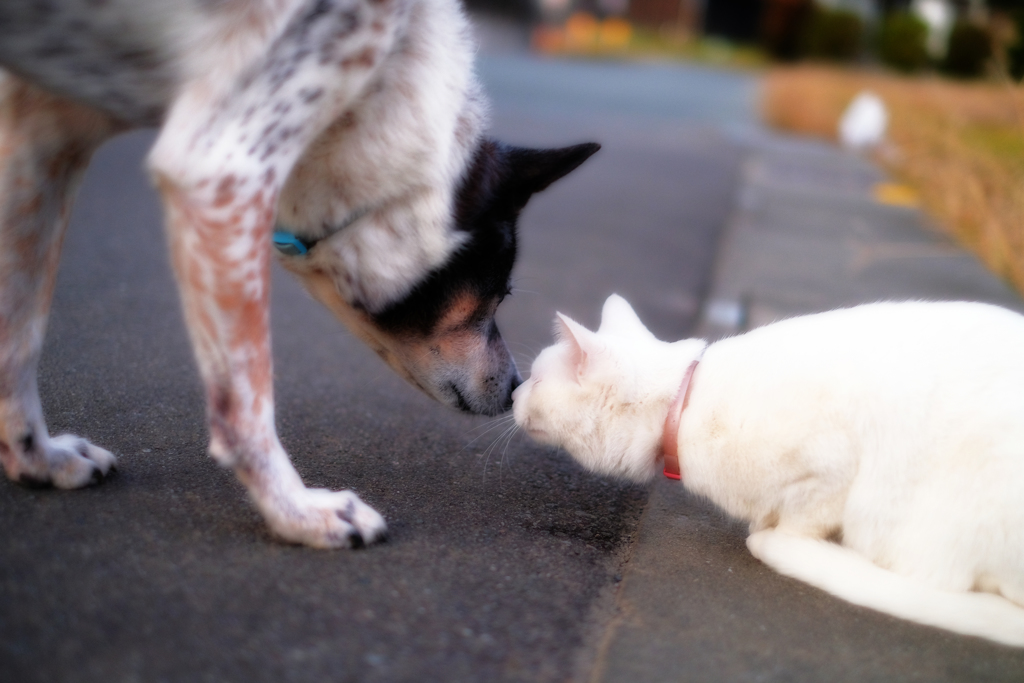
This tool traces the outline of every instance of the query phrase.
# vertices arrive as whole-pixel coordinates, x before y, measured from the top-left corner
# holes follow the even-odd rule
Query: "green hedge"
[[[801,43],[803,53],[806,57],[836,61],[850,61],[856,59],[861,52],[864,32],[864,25],[860,15],[848,10],[828,8],[818,5],[814,9],[804,29]]]
[[[926,46],[928,31],[927,25],[918,17],[906,11],[899,11],[888,14],[882,23],[878,38],[878,53],[881,60],[886,64],[899,70],[909,72],[921,69],[928,65],[929,57]]]
[[[992,55],[992,46],[990,32],[982,27],[968,21],[958,21],[954,26],[950,35],[946,55],[940,66],[942,70],[951,75],[963,78],[971,78],[983,75],[987,64]]]
[[[1012,77],[1018,80],[1024,78],[1024,9],[1013,11],[1012,15],[1016,27],[1017,39],[1015,43],[1007,49],[1008,65]]]

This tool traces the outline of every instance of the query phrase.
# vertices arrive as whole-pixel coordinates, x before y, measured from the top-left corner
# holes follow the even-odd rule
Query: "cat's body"
[[[781,573],[806,581],[849,601],[906,619],[1024,647],[1024,317],[989,305],[959,303],[876,304],[788,320],[706,346],[703,341],[659,342],[645,329],[624,299],[613,296],[606,303],[598,334],[560,316],[562,342],[541,352],[530,378],[514,395],[516,421],[540,441],[563,446],[582,464],[595,471],[645,482],[656,476],[666,417],[688,365],[699,357],[677,438],[683,485],[751,524],[750,552]]]

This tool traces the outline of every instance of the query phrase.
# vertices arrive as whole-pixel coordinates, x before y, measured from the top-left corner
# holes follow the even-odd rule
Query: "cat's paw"
[[[285,541],[320,548],[357,548],[385,539],[387,528],[384,519],[378,512],[363,502],[352,490],[332,491],[324,489],[308,489],[304,488],[288,496],[286,501],[278,497],[273,504],[264,503],[261,507],[269,525],[274,534]]]
[[[30,486],[53,486],[63,489],[75,489],[99,483],[116,467],[116,457],[108,451],[74,435],[63,435],[25,443],[18,458],[5,459],[4,465],[8,475],[11,479]]]

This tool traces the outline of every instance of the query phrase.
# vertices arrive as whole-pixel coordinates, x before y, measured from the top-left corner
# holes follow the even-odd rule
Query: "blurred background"
[[[761,122],[780,131],[837,140],[839,120],[856,95],[868,90],[884,102],[887,127],[867,153],[904,186],[879,199],[923,207],[941,229],[979,256],[989,269],[1024,292],[1024,105],[1024,0],[470,0],[468,6],[480,17],[499,17],[523,27],[524,40],[535,53],[594,60],[661,60],[698,62],[751,73],[759,77],[757,112]]]
[[[1024,73],[1024,45],[1019,41],[1024,20],[1024,4],[1019,0],[469,0],[469,10],[531,23],[534,27],[532,42],[539,51],[621,55],[657,54],[759,63],[773,61],[826,60],[839,63],[880,63],[904,72],[934,69],[960,78],[976,78],[1003,72],[1019,80]]]

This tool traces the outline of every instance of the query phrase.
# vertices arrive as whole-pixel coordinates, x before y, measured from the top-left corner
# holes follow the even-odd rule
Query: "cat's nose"
[[[511,409],[513,405],[515,391],[522,385],[523,379],[517,370],[511,378],[506,400],[503,408],[506,412]]]
[[[514,406],[515,402],[523,395],[525,390],[520,388],[524,385],[520,385],[512,392],[511,397]]]

